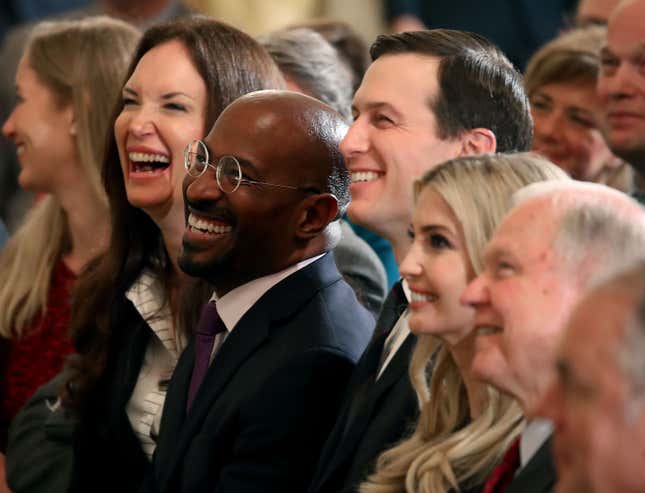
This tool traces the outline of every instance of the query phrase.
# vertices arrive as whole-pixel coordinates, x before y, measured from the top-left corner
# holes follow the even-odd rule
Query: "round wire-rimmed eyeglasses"
[[[211,168],[215,171],[216,181],[218,186],[223,193],[233,193],[239,188],[241,184],[254,185],[261,185],[284,189],[299,190],[308,193],[318,193],[317,190],[289,185],[284,185],[249,179],[243,176],[241,165],[236,157],[231,155],[222,155],[215,165],[209,161],[209,151],[205,144],[200,140],[194,140],[186,146],[184,153],[184,165],[187,174],[193,178],[197,178],[204,174],[207,168]]]

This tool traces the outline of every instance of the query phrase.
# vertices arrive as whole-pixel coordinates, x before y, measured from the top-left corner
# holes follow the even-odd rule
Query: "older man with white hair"
[[[514,198],[514,206],[500,225],[487,248],[483,272],[466,289],[461,300],[476,309],[476,352],[472,370],[483,379],[518,399],[528,417],[550,382],[557,343],[575,306],[592,282],[624,267],[626,263],[645,256],[645,213],[634,199],[600,184],[568,182],[534,184],[518,192]],[[549,446],[550,427],[533,419],[488,481],[485,492],[547,492],[552,490],[556,479]]]

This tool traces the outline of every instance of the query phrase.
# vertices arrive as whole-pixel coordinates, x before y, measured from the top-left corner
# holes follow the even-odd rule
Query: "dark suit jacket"
[[[66,376],[64,371],[38,389],[13,419],[9,431],[9,439],[6,460],[6,472],[7,482],[13,493],[64,493],[68,491],[73,460],[72,447],[73,430],[76,423],[75,419],[60,406],[55,405]]]
[[[84,493],[88,491],[111,493],[115,491],[122,493],[137,492],[150,465],[132,428],[126,412],[126,407],[138,379],[147,346],[153,332],[130,301],[124,296],[112,306],[112,330],[113,338],[105,372],[92,390],[74,434],[74,464],[70,491]]]
[[[385,339],[407,305],[400,283],[395,284],[386,301],[378,321],[373,339],[354,372],[343,403],[341,413],[325,446],[309,489],[310,493],[326,492],[331,493],[357,491],[357,487],[372,469],[378,455],[408,434],[411,430],[418,413],[417,399],[409,381],[408,372],[409,361],[416,339],[411,333],[388,365],[379,379],[375,382],[375,375],[378,368]]]
[[[387,277],[381,260],[367,243],[355,233],[351,227],[345,220],[340,220],[342,238],[333,251],[338,269],[348,283],[354,290],[358,299],[376,318],[380,311],[387,293]]]
[[[538,450],[530,460],[514,479],[507,489],[505,493],[549,493],[554,490],[557,480],[557,475],[551,451],[552,441],[550,437]]]
[[[242,318],[228,335],[210,367],[188,415],[186,411],[187,392],[194,363],[194,345],[190,344],[179,361],[168,390],[152,475],[148,479],[143,491],[200,493],[205,492],[301,492],[305,490],[325,439],[336,416],[346,381],[372,333],[373,318],[357,301],[351,289],[342,279],[336,268],[332,254],[325,256],[290,276],[269,290]]]

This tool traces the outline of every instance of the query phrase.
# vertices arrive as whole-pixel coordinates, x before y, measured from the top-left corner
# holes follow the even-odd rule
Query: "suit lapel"
[[[549,438],[538,450],[535,454],[520,472],[507,489],[507,493],[547,493],[552,491],[557,480],[556,470],[551,452],[552,438]]]
[[[158,456],[156,460],[159,466],[155,468],[160,474],[159,484],[166,484],[176,469],[186,450],[202,425],[204,420],[241,366],[262,346],[269,337],[273,327],[280,327],[279,321],[288,317],[321,289],[341,279],[331,255],[325,255],[320,259],[291,275],[267,291],[241,319],[227,337],[209,368],[194,401],[190,412],[186,415],[187,394],[194,363],[194,341],[189,345],[177,366],[168,393],[162,426],[166,454]]]
[[[407,372],[410,351],[416,340],[413,335],[409,335],[385,369],[379,380],[375,381],[385,340],[408,305],[400,281],[398,281],[391,290],[384,304],[376,324],[374,337],[362,357],[352,378],[341,414],[335,426],[324,454],[322,463],[327,465],[320,484],[322,485],[346,459],[348,455],[353,454],[356,442],[362,437],[376,406],[383,394]],[[346,421],[354,416],[350,412],[355,399],[363,386],[367,386],[367,396],[361,404],[359,415],[351,424]]]

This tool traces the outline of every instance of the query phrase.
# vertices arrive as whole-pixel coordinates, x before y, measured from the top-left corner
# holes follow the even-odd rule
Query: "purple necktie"
[[[187,411],[190,411],[192,404],[200,386],[203,381],[209,366],[210,358],[216,335],[226,330],[225,325],[219,316],[214,302],[208,302],[203,306],[195,337],[195,360],[188,393],[187,407]]]

